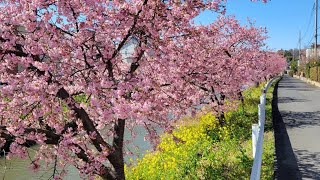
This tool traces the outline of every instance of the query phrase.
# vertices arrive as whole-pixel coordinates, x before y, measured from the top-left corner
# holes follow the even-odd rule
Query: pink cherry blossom
[[[34,158],[43,160],[48,164],[56,163],[62,170],[68,165],[74,165],[84,177],[93,178],[96,174],[105,179],[124,179],[124,157],[125,152],[124,129],[131,130],[138,126],[146,129],[145,139],[156,144],[158,135],[156,129],[161,128],[168,130],[172,129],[171,123],[188,114],[195,114],[197,109],[191,108],[201,104],[216,113],[223,111],[228,108],[224,103],[225,98],[232,100],[236,98],[243,85],[253,82],[260,82],[280,73],[286,65],[285,59],[275,53],[264,50],[266,35],[266,29],[256,28],[252,25],[242,26],[233,16],[224,16],[226,9],[226,1],[220,0],[202,1],[198,0],[188,1],[152,1],[148,0],[114,1],[91,0],[81,1],[70,0],[50,1],[43,0],[31,1],[12,1],[0,0],[0,52],[0,81],[8,84],[0,88],[0,108],[1,114],[0,145],[4,145],[6,139],[12,139],[9,156],[27,157],[25,142],[30,141],[40,145],[39,150]],[[195,25],[192,20],[205,10],[217,11],[218,17],[212,24],[204,26]],[[62,171],[53,178],[62,179],[66,171]],[[31,165],[32,170],[40,167],[35,160]],[[137,132],[132,132],[133,138]]]

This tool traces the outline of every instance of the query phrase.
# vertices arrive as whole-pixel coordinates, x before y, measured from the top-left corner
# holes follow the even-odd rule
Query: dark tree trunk
[[[221,112],[219,112],[218,118],[219,124],[220,126],[224,126],[225,124],[225,116],[223,111]]]
[[[241,90],[240,89],[238,93],[239,99],[241,103],[242,112],[244,113],[245,112],[244,99],[243,95],[242,94]]]
[[[224,111],[220,111],[218,115],[218,118],[220,126],[224,126],[225,124],[225,116]],[[226,97],[222,92],[220,95],[220,100],[218,102],[219,106],[223,106],[224,105],[224,101]]]
[[[118,119],[115,123],[114,128],[114,132],[115,134],[113,140],[113,146],[114,150],[108,157],[108,158],[114,169],[115,175],[114,173],[114,177],[111,178],[106,176],[103,174],[100,176],[104,178],[105,179],[125,180],[124,167],[123,148],[124,133],[125,127],[125,120],[123,119]]]

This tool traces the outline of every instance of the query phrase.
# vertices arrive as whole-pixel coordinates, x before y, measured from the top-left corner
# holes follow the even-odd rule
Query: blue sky
[[[269,39],[266,42],[268,47],[273,50],[284,49],[298,48],[298,43],[299,31],[301,31],[302,41],[302,49],[314,42],[314,13],[312,14],[314,4],[314,0],[272,0],[267,3],[257,2],[252,2],[249,0],[228,0],[227,7],[227,14],[233,14],[242,24],[246,24],[248,18],[254,21],[257,27],[267,27]],[[213,21],[217,14],[207,11],[196,18],[196,23],[207,24]],[[320,18],[318,24],[320,25]],[[318,16],[320,17],[320,11]]]

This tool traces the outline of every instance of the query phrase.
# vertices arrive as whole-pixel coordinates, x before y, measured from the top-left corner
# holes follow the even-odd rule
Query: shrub
[[[293,77],[294,73],[293,71],[289,71],[289,76]]]
[[[317,73],[318,67],[313,67],[311,68],[310,69],[310,79],[314,81],[317,81],[318,79],[317,75],[318,71]]]
[[[305,76],[306,78],[310,78],[310,66],[311,68],[310,63],[307,63],[305,69]]]
[[[293,60],[290,62],[290,66],[291,72],[292,70],[295,75],[298,71],[298,61],[297,60]]]

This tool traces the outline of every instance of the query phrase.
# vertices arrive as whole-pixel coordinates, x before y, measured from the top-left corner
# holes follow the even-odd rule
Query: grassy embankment
[[[126,179],[144,179],[148,180],[169,179],[249,179],[253,160],[252,156],[251,133],[251,125],[257,122],[258,106],[262,85],[255,88],[250,88],[243,92],[244,100],[244,105],[239,102],[239,106],[234,110],[230,111],[225,114],[226,122],[222,127],[218,122],[214,116],[210,113],[201,113],[196,117],[183,119],[177,124],[175,129],[172,134],[163,134],[159,145],[156,151],[147,153],[144,157],[126,167]],[[272,128],[272,109],[271,105],[272,99],[273,85],[267,93],[266,119],[263,160],[261,179],[273,179],[274,167],[274,138]]]

